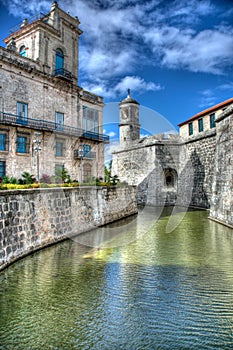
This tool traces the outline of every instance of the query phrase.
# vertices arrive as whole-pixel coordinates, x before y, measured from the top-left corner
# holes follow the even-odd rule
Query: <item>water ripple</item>
[[[4,270],[0,275],[0,350],[39,350],[43,349],[64,350],[75,349],[112,350],[197,349],[233,349],[233,239],[228,230],[217,224],[207,221],[205,212],[194,211],[187,214],[183,223],[169,236],[164,230],[167,220],[166,215],[145,234],[129,245],[116,248],[97,249],[91,250],[74,242],[68,241],[37,253]]]

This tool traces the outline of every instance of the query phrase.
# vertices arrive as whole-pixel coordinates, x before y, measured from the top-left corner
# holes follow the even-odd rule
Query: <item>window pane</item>
[[[26,148],[27,144],[27,137],[19,136],[17,138],[17,152],[20,153],[26,153],[27,147]]]
[[[214,128],[216,126],[215,121],[215,113],[214,113],[210,115],[210,128]]]
[[[26,57],[26,48],[27,47],[23,46],[21,47],[19,52],[22,57]]]
[[[24,103],[20,102],[17,102],[17,122],[23,124],[27,124],[28,112],[28,105]]]
[[[87,144],[84,144],[83,147],[84,153],[84,157],[88,155],[89,152],[91,152],[91,146]]]
[[[2,179],[5,175],[5,161],[0,161],[0,176]]]
[[[56,145],[56,156],[63,156],[63,143],[62,142],[58,142],[57,140]]]
[[[60,70],[61,74],[64,66],[64,56],[62,50],[58,49],[56,51],[56,61],[55,72],[58,73],[59,73]]]
[[[203,119],[199,119],[198,122],[199,133],[200,131],[201,133],[204,129],[203,124]]]
[[[82,128],[86,131],[97,132],[98,134],[99,123],[99,119],[98,110],[83,106],[83,113]]]
[[[189,123],[189,135],[192,135],[193,133],[193,124],[191,123]]]
[[[64,122],[64,114],[59,112],[57,112],[56,111],[55,116],[56,129],[61,130],[63,130]]]
[[[4,133],[0,134],[0,149],[1,151],[5,151],[6,149],[6,135],[7,134]]]

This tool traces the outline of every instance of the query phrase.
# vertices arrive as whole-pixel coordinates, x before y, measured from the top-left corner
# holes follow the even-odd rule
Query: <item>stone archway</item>
[[[177,171],[174,169],[170,168],[166,168],[165,170],[164,168],[164,186],[168,189],[174,189],[174,191],[177,187],[177,182],[178,178]]]

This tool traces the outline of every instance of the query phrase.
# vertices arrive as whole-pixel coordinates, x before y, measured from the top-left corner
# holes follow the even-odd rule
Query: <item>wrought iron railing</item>
[[[72,73],[69,71],[63,68],[59,68],[61,69],[55,69],[54,74],[54,76],[61,77],[71,80],[69,79],[72,79]]]
[[[99,133],[88,131],[82,129],[56,123],[44,120],[38,119],[27,118],[12,114],[8,113],[0,112],[0,124],[17,126],[21,126],[25,128],[29,128],[37,130],[47,131],[52,132],[56,132],[67,135],[74,136],[82,138],[89,139],[101,142],[109,142],[109,136]]]
[[[37,14],[33,16],[28,19],[27,20],[27,24],[30,24],[38,20],[40,20],[45,19],[45,21],[47,17],[48,16],[43,13],[40,12],[38,13]],[[14,33],[22,28],[22,22],[19,24],[18,24],[9,30],[10,35]]]
[[[81,155],[79,149],[76,149],[74,152],[74,158],[77,159],[96,159],[96,152],[88,152],[85,154],[84,152],[84,155]]]

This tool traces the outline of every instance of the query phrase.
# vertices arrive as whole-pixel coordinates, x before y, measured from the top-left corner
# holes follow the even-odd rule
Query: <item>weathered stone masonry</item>
[[[189,140],[188,140],[181,145],[180,154],[180,168],[178,192],[178,204],[189,205],[206,209],[210,208],[214,170],[214,166],[216,143],[216,130],[209,130]]]
[[[213,164],[214,169],[213,176],[212,193],[210,211],[210,218],[212,219],[226,224],[233,228],[233,195],[232,197],[233,189],[233,106],[231,106],[222,113],[216,121],[216,127],[217,133],[215,158]]]
[[[67,238],[130,215],[137,213],[136,192],[136,188],[132,186],[120,186],[116,187],[91,187],[46,189],[2,191],[0,195],[0,270],[12,262],[36,250]]]

